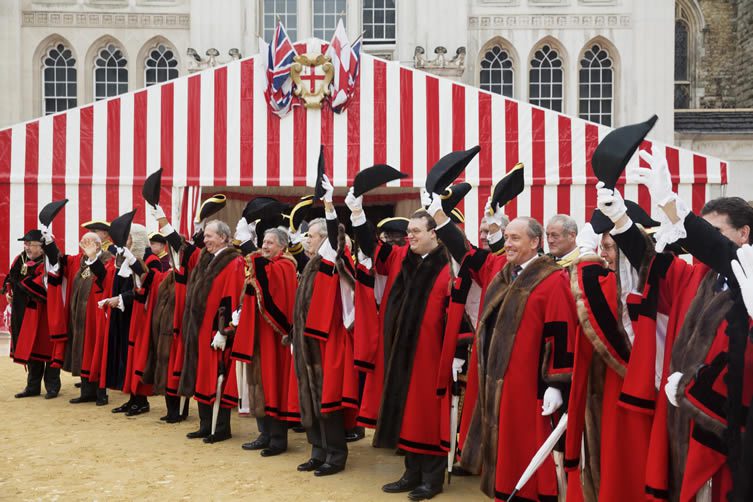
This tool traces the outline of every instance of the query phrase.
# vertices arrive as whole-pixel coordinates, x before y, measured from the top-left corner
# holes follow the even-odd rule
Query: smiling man
[[[550,254],[563,266],[568,266],[578,255],[576,240],[578,229],[577,224],[573,218],[565,214],[557,214],[550,219],[546,227],[546,238]]]

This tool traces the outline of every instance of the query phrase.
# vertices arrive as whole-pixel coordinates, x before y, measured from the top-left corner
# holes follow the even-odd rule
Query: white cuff
[[[491,244],[495,244],[501,240],[502,240],[504,236],[502,230],[498,230],[497,232],[491,233],[487,235],[487,241],[491,246]]]
[[[633,223],[631,219],[628,217],[626,217],[625,221],[626,222],[622,225],[618,227],[615,223],[615,226],[610,232],[611,235],[617,235],[621,234],[625,232],[631,227]]]
[[[171,224],[167,222],[167,224],[160,228],[160,233],[164,235],[168,235],[174,232],[176,232],[175,231]]]
[[[328,239],[326,239],[319,248],[318,253],[324,259],[333,263],[336,261],[337,256],[337,252],[332,247]]]
[[[333,210],[332,212],[326,211],[326,208],[325,211],[325,218],[328,220],[335,220],[337,219],[337,215],[336,211]]]
[[[360,226],[365,224],[367,220],[366,217],[365,212],[361,211],[360,215],[357,215],[351,214],[351,221],[353,226]]]
[[[444,222],[438,225],[437,225],[436,229],[439,229],[445,227],[451,221],[448,217]]]
[[[119,295],[118,298],[118,305],[115,307],[117,308],[124,312],[125,311],[125,307],[122,295]]]

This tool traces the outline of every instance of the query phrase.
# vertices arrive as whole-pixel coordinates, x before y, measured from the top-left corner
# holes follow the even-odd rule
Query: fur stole
[[[167,377],[169,358],[173,337],[175,298],[175,273],[171,271],[161,282],[156,292],[157,296],[150,321],[150,341],[149,353],[142,380],[144,384],[154,384],[153,390],[155,395],[164,395]]]
[[[322,419],[321,408],[323,377],[322,359],[319,341],[303,334],[312,300],[313,289],[322,258],[318,255],[308,261],[301,274],[297,291],[294,310],[293,329],[291,335],[293,346],[293,354],[298,386],[301,423],[306,428],[311,427],[313,422],[312,418]],[[345,263],[345,228],[340,224],[338,234],[338,240],[337,259],[335,265],[340,278],[354,280]]]
[[[481,488],[489,497],[494,497],[495,489],[494,479],[496,470],[499,415],[499,409],[505,375],[518,329],[530,294],[543,280],[561,269],[551,257],[541,256],[528,265],[513,282],[511,273],[513,266],[509,262],[488,286],[484,303],[484,310],[479,320],[475,348],[480,351],[478,359],[479,385],[478,395],[461,460],[463,467],[475,473],[482,473]]]
[[[715,293],[714,288],[718,275],[710,270],[701,282],[700,286],[686,313],[684,322],[673,345],[670,367],[668,375],[678,371],[683,373],[677,392],[679,408],[668,406],[668,425],[671,449],[671,476],[670,483],[671,491],[679,493],[688,451],[688,440],[690,432],[690,419],[695,420],[700,426],[721,437],[723,430],[716,421],[691,404],[685,397],[685,388],[695,376],[698,368],[703,363],[717,333],[718,328],[733,304],[731,290]]]
[[[191,272],[187,283],[186,302],[183,316],[184,358],[182,371],[179,386],[179,394],[183,396],[192,396],[194,392],[198,359],[198,344],[199,330],[206,314],[206,306],[207,300],[215,284],[215,280],[224,269],[235,259],[240,256],[240,252],[232,247],[228,247],[219,254],[216,259],[204,249],[201,252],[198,263]]]
[[[71,290],[68,308],[68,335],[63,366],[63,370],[69,372],[74,376],[80,376],[83,353],[83,348],[86,326],[86,316],[88,303],[95,276],[86,264],[87,256],[82,256],[80,260],[80,266],[73,280],[73,284],[68,286]],[[98,258],[103,265],[113,257],[110,253],[103,250]]]
[[[426,307],[434,285],[440,273],[449,263],[448,254],[444,245],[440,245],[425,258],[408,251],[402,263],[400,271],[391,288],[389,296],[385,301],[384,332],[385,376],[378,421],[373,442],[374,447],[395,448],[398,443],[416,348]],[[449,283],[446,289],[449,295]]]

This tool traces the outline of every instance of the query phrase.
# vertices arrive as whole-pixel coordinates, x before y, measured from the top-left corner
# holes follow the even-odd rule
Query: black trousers
[[[51,363],[47,363],[39,361],[28,361],[27,366],[28,372],[26,390],[35,393],[41,393],[41,382],[44,381],[45,388],[48,393],[58,393],[61,387],[60,372],[60,368],[52,368]]]
[[[230,422],[231,410],[227,408],[220,407],[219,409],[215,433],[215,435],[222,436],[231,434]],[[213,406],[199,402],[198,404],[198,408],[200,423],[200,430],[211,433]]]
[[[276,449],[287,450],[288,440],[288,422],[268,416],[257,418],[257,424],[260,434],[260,438],[263,438],[270,448]]]
[[[103,399],[107,397],[107,390],[99,388],[98,383],[94,382],[90,382],[86,377],[81,377],[80,397],[85,398],[95,397],[98,399]]]
[[[415,481],[419,481],[432,487],[438,487],[443,484],[447,465],[447,455],[433,455],[419,454],[405,451],[405,465],[406,471],[403,477]]]
[[[344,414],[343,409],[324,415],[321,420],[314,416],[311,428],[306,429],[307,440],[312,447],[311,458],[338,466],[345,466],[348,455],[348,451],[344,421]]]

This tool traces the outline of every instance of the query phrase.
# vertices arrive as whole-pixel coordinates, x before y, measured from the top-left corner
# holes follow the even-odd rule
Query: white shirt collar
[[[225,250],[228,249],[229,246],[226,246],[217,251],[213,254],[213,258],[217,258],[216,257]]]
[[[530,263],[539,257],[538,253],[537,255],[536,253],[532,258],[525,262],[521,264],[520,265],[521,269],[525,269]]]
[[[557,261],[565,260],[571,257],[575,257],[575,253],[578,252],[578,247],[576,246],[573,250],[563,256],[557,258]]]

